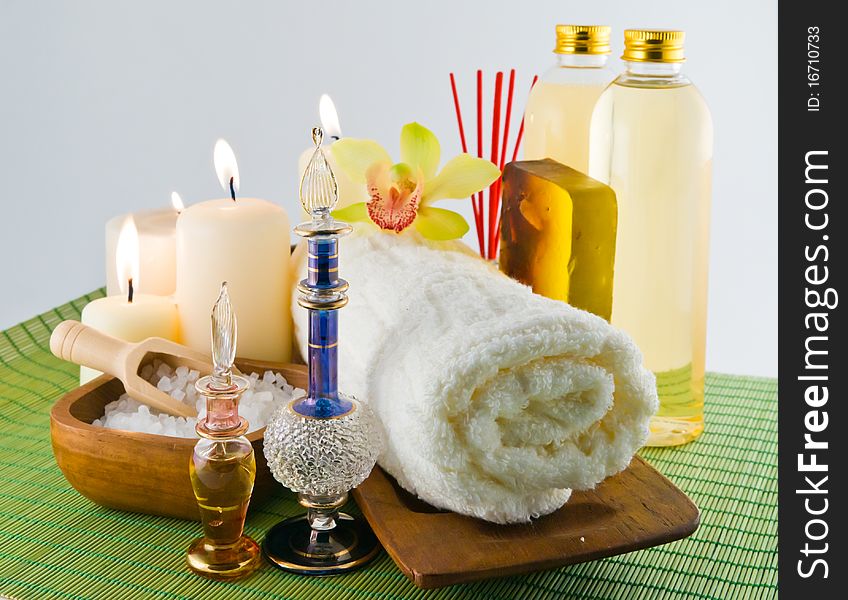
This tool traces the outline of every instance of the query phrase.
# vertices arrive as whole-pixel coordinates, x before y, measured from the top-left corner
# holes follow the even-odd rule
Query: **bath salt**
[[[139,402],[124,393],[118,399],[106,405],[104,415],[91,424],[101,427],[176,437],[198,438],[195,428],[198,418],[176,417],[162,413]],[[263,374],[253,373],[247,376],[251,385],[243,395],[239,404],[239,414],[249,422],[249,432],[264,428],[277,407],[305,394],[304,390],[291,386],[280,373],[267,371]],[[154,360],[151,364],[145,365],[140,372],[140,376],[173,398],[196,409],[200,418],[204,417],[206,410],[205,399],[195,390],[195,384],[200,375],[198,371],[181,366],[175,370],[162,361]]]

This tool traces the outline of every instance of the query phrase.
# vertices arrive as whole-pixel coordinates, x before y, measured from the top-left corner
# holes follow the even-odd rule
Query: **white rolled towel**
[[[435,244],[413,236],[376,233],[341,240],[340,275],[350,283],[350,303],[340,313],[339,388],[370,404],[383,424],[386,444],[379,463],[404,488],[434,506],[498,523],[524,522],[556,510],[568,500],[572,489],[590,489],[607,477],[624,469],[647,438],[649,419],[658,405],[653,375],[642,367],[641,354],[629,337],[596,316],[532,293],[529,288],[509,279],[458,242]],[[306,311],[293,302],[296,334],[302,353],[306,346]]]

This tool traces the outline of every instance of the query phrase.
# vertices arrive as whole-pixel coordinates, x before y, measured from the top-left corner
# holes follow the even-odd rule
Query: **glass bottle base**
[[[312,529],[306,515],[285,520],[272,527],[267,534],[262,546],[263,555],[273,565],[285,571],[306,575],[328,575],[346,572],[364,565],[376,557],[380,549],[379,542],[366,521],[340,512],[335,520],[335,528],[323,531]]]
[[[247,536],[242,536],[237,543],[231,546],[216,546],[210,543],[207,538],[203,537],[196,539],[189,548],[187,556],[187,563],[190,570],[196,574],[215,580],[229,580],[247,576],[258,568],[261,564],[261,555],[259,546],[254,540]]]
[[[655,447],[675,446],[685,444],[694,440],[703,432],[704,426],[703,416],[683,417],[662,417],[656,416],[651,419],[649,436],[646,446]]]

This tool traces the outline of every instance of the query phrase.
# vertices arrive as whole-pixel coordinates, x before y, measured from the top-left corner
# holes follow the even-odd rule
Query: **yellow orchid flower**
[[[332,144],[331,151],[337,164],[351,180],[367,186],[370,198],[368,202],[356,203],[332,213],[339,219],[352,222],[371,222],[384,230],[400,233],[411,225],[426,238],[433,240],[446,240],[460,238],[470,229],[464,218],[456,212],[432,206],[435,201],[448,198],[465,199],[490,185],[500,174],[499,168],[489,161],[463,153],[453,158],[437,173],[440,161],[440,145],[435,135],[425,127],[413,121],[402,128],[400,142],[401,162],[393,164],[388,152],[374,140],[344,138]]]

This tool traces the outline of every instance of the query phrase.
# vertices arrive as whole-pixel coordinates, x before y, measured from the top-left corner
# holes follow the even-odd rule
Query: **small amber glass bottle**
[[[236,346],[236,325],[225,283],[212,312],[213,374],[196,381],[196,390],[206,398],[207,414],[197,423],[196,430],[201,438],[196,445],[189,464],[190,477],[200,513],[204,535],[192,543],[187,554],[187,564],[193,572],[212,579],[227,580],[245,576],[253,572],[261,563],[260,549],[254,540],[242,533],[253,488],[256,468],[254,452],[251,444],[245,436],[249,423],[238,414],[238,402],[249,384],[247,379],[231,374]]]
[[[197,430],[201,438],[196,445],[190,463],[190,476],[200,512],[204,534],[192,544],[187,557],[189,567],[196,573],[215,579],[230,579],[247,575],[259,565],[259,547],[253,540],[243,534],[244,523],[253,487],[256,467],[252,445],[243,434],[248,430],[246,421],[238,417],[235,395],[243,392],[246,385],[233,382],[228,398],[221,398],[222,389],[209,394],[211,382],[200,380],[197,387],[207,394],[208,415],[198,425]],[[236,415],[236,424],[232,425],[232,415]]]

